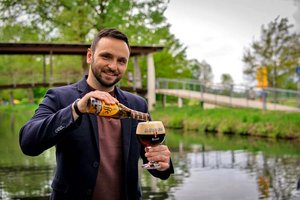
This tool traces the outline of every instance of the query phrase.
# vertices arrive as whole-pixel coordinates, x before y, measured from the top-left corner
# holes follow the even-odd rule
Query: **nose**
[[[118,68],[118,64],[117,60],[112,60],[109,65],[109,68],[114,71],[116,71]]]

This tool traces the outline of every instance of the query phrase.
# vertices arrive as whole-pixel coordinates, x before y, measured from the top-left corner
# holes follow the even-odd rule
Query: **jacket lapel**
[[[89,120],[91,124],[93,129],[93,133],[97,147],[98,153],[99,151],[99,142],[98,129],[97,116],[92,114],[88,114],[87,117]],[[91,91],[91,90],[87,84],[86,80],[87,78],[87,76],[83,76],[85,77],[79,82],[78,87],[79,93],[80,91],[79,98],[81,98],[87,93]]]
[[[125,118],[127,119],[121,119],[122,132],[123,146],[123,152],[125,164],[126,164],[128,160],[130,144],[131,140],[131,119]]]
[[[130,118],[124,118],[126,119],[121,119],[122,134],[123,146],[123,155],[125,163],[125,167],[128,160],[130,146],[131,138],[131,127],[132,119]],[[119,101],[119,102],[128,107],[130,107],[130,105],[127,99],[122,91],[117,87],[116,88],[116,92],[117,98]]]

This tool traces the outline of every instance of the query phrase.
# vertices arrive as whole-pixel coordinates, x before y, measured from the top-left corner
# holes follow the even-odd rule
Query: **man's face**
[[[92,52],[89,48],[87,55],[87,61],[91,66],[91,70],[96,80],[103,86],[107,88],[114,86],[122,77],[125,72],[130,54],[129,49],[127,45],[124,41],[108,37],[100,39],[96,46],[95,51],[96,52]]]

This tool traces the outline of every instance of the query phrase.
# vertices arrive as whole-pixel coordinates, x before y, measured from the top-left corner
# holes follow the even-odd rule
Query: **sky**
[[[300,0],[171,0],[165,14],[166,18],[171,25],[170,31],[180,40],[183,45],[187,47],[187,55],[188,59],[196,59],[200,62],[204,60],[211,65],[214,76],[214,82],[218,83],[222,74],[230,74],[233,79],[235,84],[247,84],[243,74],[244,63],[242,61],[243,54],[245,49],[250,47],[254,40],[260,40],[261,32],[261,25],[266,25],[277,17],[289,19],[289,23],[295,25],[295,31],[300,31]]]

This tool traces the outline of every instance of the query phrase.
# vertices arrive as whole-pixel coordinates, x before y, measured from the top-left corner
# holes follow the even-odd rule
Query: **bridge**
[[[147,97],[149,108],[151,111],[156,103],[155,94],[162,94],[165,104],[167,95],[178,97],[178,103],[181,107],[183,98],[200,100],[205,105],[211,105],[237,107],[248,107],[267,110],[275,110],[299,112],[300,102],[300,95],[299,91],[277,89],[275,88],[268,88],[261,90],[243,85],[226,85],[202,83],[196,80],[188,80],[168,79],[160,78],[156,79],[153,53],[161,51],[164,47],[146,46],[131,46],[131,57],[133,57],[134,69],[131,80],[133,87],[123,87],[123,89],[137,93]],[[15,72],[8,74],[2,74],[1,81],[0,90],[6,89],[10,89],[41,87],[52,87],[74,83],[80,79],[82,75],[63,74],[60,72],[61,79],[57,80],[53,80],[58,75],[54,75],[52,55],[82,55],[82,68],[85,68],[85,59],[86,49],[89,48],[89,44],[64,44],[30,43],[0,43],[0,55],[43,55],[44,60],[43,65],[43,74],[38,74],[35,72],[27,72],[20,75]],[[141,70],[140,69],[138,59],[139,56],[146,56],[147,62],[147,89],[142,88]],[[45,55],[48,55],[50,59],[50,73],[49,80],[46,80],[46,66]],[[26,76],[27,83],[20,81]],[[13,93],[11,89],[11,100],[13,98]],[[29,95],[32,95],[28,89]],[[5,85],[2,83],[8,83]]]
[[[156,86],[156,94],[163,94],[163,104],[167,103],[166,102],[166,96],[173,96],[178,97],[178,105],[182,106],[182,98],[198,100],[206,104],[211,105],[231,107],[250,108],[260,109],[267,110],[273,110],[293,112],[300,112],[300,94],[298,91],[269,88],[266,88],[261,90],[244,85],[233,85],[211,84],[204,84],[196,80],[181,80],[167,79],[161,78],[157,79]]]
[[[194,99],[204,104],[204,108],[207,107],[223,106],[228,107],[251,108],[266,110],[273,110],[293,112],[300,112],[300,91],[269,88],[261,89],[254,88],[244,85],[238,85],[206,84],[202,83],[196,80],[186,79],[176,79],[156,78],[155,93],[163,95],[163,103],[165,106],[168,96],[178,97],[178,105],[180,108],[183,104],[183,99]],[[52,79],[52,83],[42,81],[42,74],[32,73],[30,78],[31,82],[23,83],[20,79],[24,74],[15,75],[13,78],[5,76],[0,79],[9,79],[14,81],[6,81],[10,84],[4,85],[0,85],[0,90],[7,89],[24,89],[38,87],[53,87],[75,83],[77,81],[81,78],[79,74],[65,74],[55,75],[56,79]],[[148,90],[144,88],[126,87],[119,85],[122,89],[132,92],[138,93],[139,95],[147,97]]]

